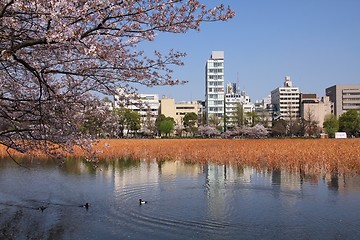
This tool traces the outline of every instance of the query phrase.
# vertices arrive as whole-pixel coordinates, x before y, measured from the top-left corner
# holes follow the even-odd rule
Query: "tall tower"
[[[223,120],[224,114],[224,51],[212,51],[211,57],[207,61],[206,66],[205,77],[206,75],[205,84],[206,84],[205,91],[205,104],[206,118],[206,122],[209,123],[209,119],[212,115],[217,117]]]

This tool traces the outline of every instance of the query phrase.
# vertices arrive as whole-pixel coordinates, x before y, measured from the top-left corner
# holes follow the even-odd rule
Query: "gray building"
[[[333,103],[331,107],[331,113],[338,117],[340,116],[348,110],[352,109],[356,109],[360,112],[360,84],[345,84],[341,85],[336,85],[326,88],[325,93],[326,91],[326,96],[329,96],[330,101]]]

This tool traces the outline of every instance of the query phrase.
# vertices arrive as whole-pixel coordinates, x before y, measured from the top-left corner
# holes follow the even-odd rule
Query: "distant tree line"
[[[359,137],[360,135],[360,115],[358,111],[354,109],[353,109],[343,113],[338,119],[335,115],[330,115],[326,116],[324,123],[324,128],[325,132],[330,136],[328,137],[334,137],[336,132],[340,131],[341,132],[346,132],[348,137]]]
[[[336,132],[346,132],[348,137],[360,137],[360,113],[356,110],[349,110],[338,118],[333,115],[326,116],[322,128],[318,126],[318,122],[314,121],[310,115],[300,119],[292,119],[288,120],[280,119],[273,121],[271,125],[261,117],[254,112],[236,115],[232,117],[230,126],[228,118],[228,124],[225,131],[223,123],[221,119],[214,115],[210,116],[207,124],[203,121],[199,120],[198,116],[195,112],[186,113],[180,122],[176,122],[174,118],[168,117],[163,114],[158,115],[155,122],[150,114],[146,119],[141,119],[140,115],[135,111],[124,108],[116,108],[112,111],[104,109],[101,114],[96,117],[91,113],[91,108],[84,114],[89,113],[81,129],[83,134],[86,134],[94,138],[101,138],[158,137],[182,137],[219,138],[258,138],[273,137],[277,138],[288,137],[319,137],[322,132],[326,133],[330,137],[334,137]],[[7,128],[3,124],[1,128]]]

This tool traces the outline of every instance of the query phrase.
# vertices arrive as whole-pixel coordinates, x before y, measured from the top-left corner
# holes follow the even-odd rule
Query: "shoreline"
[[[102,139],[94,147],[98,152],[98,157],[102,159],[123,158],[123,159],[162,160],[182,161],[190,163],[203,163],[210,162],[218,164],[229,164],[246,165],[258,168],[268,167],[272,169],[279,169],[284,168],[296,171],[306,171],[311,170],[317,172],[327,171],[343,173],[347,172],[360,173],[360,139]]]
[[[126,159],[141,160],[172,161],[181,161],[189,163],[205,163],[209,162],[219,164],[230,164],[253,167],[257,169],[286,169],[291,171],[318,172],[331,172],[339,174],[351,173],[360,174],[360,139],[100,139],[93,147],[96,155],[90,157],[85,151],[75,148],[73,154],[67,154],[67,157],[83,159],[88,158],[90,162],[94,162],[103,160]],[[0,147],[0,157],[7,157],[3,147]],[[20,155],[21,158],[31,158],[31,154],[27,155]],[[19,153],[13,155],[19,157]]]

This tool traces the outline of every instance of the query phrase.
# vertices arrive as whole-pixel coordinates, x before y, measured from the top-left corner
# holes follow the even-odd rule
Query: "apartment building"
[[[298,119],[300,116],[300,103],[299,98],[300,92],[298,87],[293,87],[292,82],[290,76],[286,76],[284,82],[283,87],[279,87],[272,91],[271,92],[271,102],[273,109],[273,120],[279,119],[290,120]]]
[[[211,115],[215,115],[221,119],[223,119],[224,115],[224,93],[225,95],[224,88],[224,51],[212,51],[212,55],[207,61],[205,71],[205,105],[206,123],[208,123],[209,118]]]
[[[260,121],[264,126],[264,127],[269,128],[272,126],[272,115],[273,117],[272,110],[271,99],[270,94],[269,96],[255,102],[255,111]]]
[[[143,123],[150,120],[150,121],[154,122],[158,116],[160,105],[159,98],[158,94],[125,94],[122,90],[118,90],[119,94],[114,96],[115,104],[114,102],[115,108],[125,107],[124,108],[130,109],[138,113],[140,117],[141,122]]]
[[[226,127],[228,128],[232,128],[238,125],[239,123],[240,118],[242,118],[238,115],[240,114],[244,115],[242,117],[245,121],[246,113],[250,112],[254,111],[255,107],[250,101],[250,97],[243,91],[238,91],[238,90],[235,83],[229,83],[226,88],[225,101],[225,105]]]
[[[341,85],[336,85],[326,88],[325,92],[326,94],[329,98],[332,103],[333,103],[331,109],[331,113],[338,117],[340,116],[348,110],[352,109],[356,109],[360,112],[360,84],[343,84]]]

